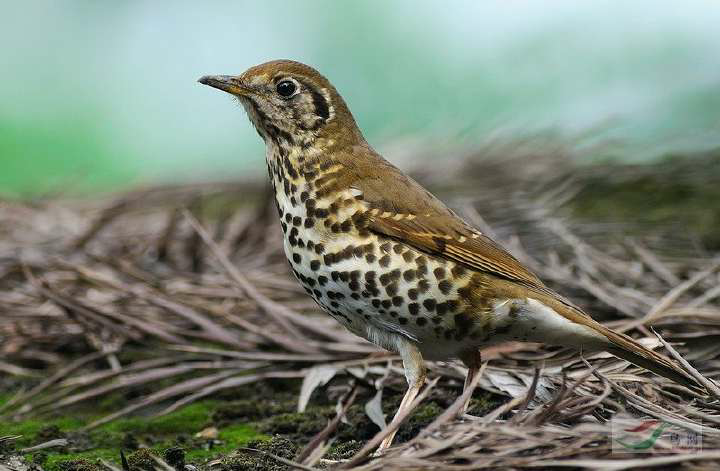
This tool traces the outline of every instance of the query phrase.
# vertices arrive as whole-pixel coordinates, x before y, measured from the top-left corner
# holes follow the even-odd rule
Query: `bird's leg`
[[[394,417],[393,422],[397,420],[410,410],[412,403],[420,391],[424,383],[426,376],[426,370],[422,356],[416,345],[407,341],[404,341],[399,347],[398,352],[401,356],[405,374],[408,384],[408,388]],[[378,454],[382,452],[391,445],[397,430],[395,430],[386,437],[379,446],[376,452]]]
[[[468,372],[466,376],[463,389],[463,394],[470,387],[481,366],[481,353],[477,350],[473,349],[462,353],[459,357],[468,368]],[[469,403],[472,397],[472,392],[471,392],[462,408],[458,411],[461,418],[466,413],[469,406]]]

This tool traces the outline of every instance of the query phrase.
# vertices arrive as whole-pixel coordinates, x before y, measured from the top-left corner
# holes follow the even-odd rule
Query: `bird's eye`
[[[276,89],[277,93],[283,97],[290,97],[296,92],[297,88],[294,82],[289,80],[285,80],[280,82],[276,85]]]

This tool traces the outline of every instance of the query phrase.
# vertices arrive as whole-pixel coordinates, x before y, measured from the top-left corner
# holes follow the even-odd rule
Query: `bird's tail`
[[[670,359],[646,347],[627,335],[613,331],[593,319],[578,307],[553,292],[547,290],[541,294],[546,296],[543,301],[568,320],[588,327],[606,339],[602,344],[596,346],[616,356],[671,380],[701,394],[707,394],[706,388],[678,365]]]
[[[606,350],[616,356],[671,380],[690,389],[703,394],[705,388],[700,384],[684,370],[668,358],[647,348],[628,336],[611,330],[603,326],[601,331],[608,339],[610,343]]]

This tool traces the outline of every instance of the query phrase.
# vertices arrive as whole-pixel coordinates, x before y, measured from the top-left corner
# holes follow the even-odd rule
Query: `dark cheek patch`
[[[330,118],[329,106],[326,99],[322,94],[317,91],[313,90],[311,93],[312,98],[315,109],[315,113],[320,117],[326,120]]]

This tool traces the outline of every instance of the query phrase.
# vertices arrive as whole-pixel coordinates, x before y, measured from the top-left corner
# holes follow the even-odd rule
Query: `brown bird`
[[[283,231],[285,252],[296,278],[320,306],[353,333],[401,356],[409,386],[397,414],[407,410],[425,382],[424,359],[441,360],[458,357],[469,368],[466,388],[480,367],[479,347],[506,341],[527,341],[578,347],[584,351],[603,350],[693,389],[699,385],[669,359],[646,348],[628,336],[608,329],[550,288],[498,244],[463,220],[414,180],[388,162],[367,143],[346,104],[333,85],[315,69],[296,61],[278,60],[252,67],[238,76],[204,76],[198,82],[226,91],[239,99],[266,146],[266,159]],[[381,450],[390,445],[392,435],[381,444]]]

